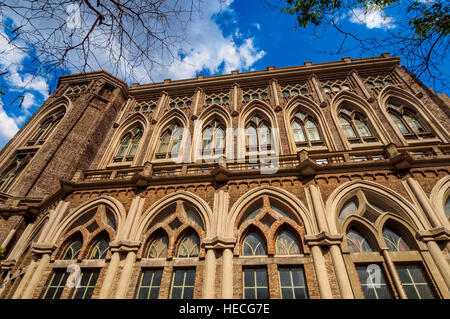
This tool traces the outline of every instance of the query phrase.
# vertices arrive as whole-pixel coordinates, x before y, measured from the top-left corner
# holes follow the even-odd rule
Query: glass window
[[[308,134],[309,138],[311,141],[315,141],[320,140],[320,135],[317,126],[313,121],[309,120],[307,120],[306,123],[306,127]]]
[[[408,134],[410,132],[404,124],[402,120],[396,115],[390,112],[389,113],[389,114],[392,120],[397,127],[403,135],[404,134]]]
[[[445,204],[445,212],[447,217],[450,217],[450,196],[448,196]]]
[[[403,264],[405,265],[395,265],[400,278],[403,287],[408,298],[413,299],[434,299],[435,297],[430,285],[422,268],[420,265],[409,264],[409,265]]]
[[[359,134],[361,137],[365,137],[372,136],[372,135],[367,125],[363,119],[359,118],[355,118],[354,122],[357,130],[358,130]]]
[[[410,248],[406,241],[396,232],[391,229],[387,228],[383,228],[383,237],[387,246],[390,251],[408,251],[411,249]]]
[[[243,299],[268,299],[269,297],[267,270],[264,268],[245,268],[243,271]]]
[[[168,238],[166,234],[161,234],[155,238],[151,243],[148,253],[147,258],[163,258],[167,257],[168,243]]]
[[[266,124],[262,124],[261,128],[260,129],[260,134],[261,142],[260,144],[265,146],[266,145],[271,145],[271,134],[270,129]]]
[[[136,153],[138,147],[141,139],[142,137],[142,135],[138,135],[140,136],[135,137],[133,141],[132,145],[129,152],[127,156],[130,157],[134,157]]]
[[[81,271],[80,287],[76,289],[73,298],[76,299],[90,299],[92,296],[99,274],[99,270],[97,269],[85,269]]]
[[[357,197],[354,197],[346,203],[341,210],[338,220],[341,222],[347,218],[349,216],[356,214],[356,212],[358,208],[358,202],[356,198]]]
[[[422,126],[419,122],[415,117],[408,114],[405,114],[404,117],[407,123],[411,128],[414,132],[419,133],[424,132],[424,130]]]
[[[106,258],[106,255],[108,251],[109,245],[109,238],[105,238],[99,240],[92,249],[92,250],[88,259],[102,259]]]
[[[258,143],[256,130],[254,126],[253,127],[252,125],[247,128],[247,145],[250,150],[257,150]]]
[[[161,286],[162,270],[160,269],[145,269],[142,273],[138,291],[138,299],[157,299],[159,294],[160,284]]]
[[[242,247],[243,255],[246,256],[250,256],[265,255],[266,253],[264,242],[260,235],[254,231],[248,233],[243,242]]]
[[[347,233],[347,241],[349,249],[352,252],[371,252],[373,251],[366,237],[355,229],[350,229]]]
[[[298,143],[304,142],[306,141],[302,126],[301,125],[298,121],[293,121],[292,126],[294,137],[295,142]]]
[[[393,299],[392,294],[387,282],[385,274],[382,268],[377,264],[370,264],[368,265],[356,265],[356,268],[364,296],[367,299]]]
[[[117,154],[116,157],[122,157],[124,156],[129,144],[131,137],[131,135],[127,135],[122,141],[121,143]]]
[[[63,270],[54,270],[52,277],[52,278],[44,296],[44,299],[59,299],[62,293],[65,286],[70,273],[68,271],[67,273],[65,269]]]
[[[279,267],[279,276],[281,295],[281,299],[308,299],[308,295],[304,273],[303,268],[295,267]]]
[[[194,233],[189,234],[191,235],[185,236],[185,237],[180,244],[178,251],[178,256],[176,257],[187,258],[198,257],[199,251],[199,240],[198,236]]]
[[[284,230],[277,236],[276,245],[276,251],[278,255],[296,255],[300,254],[300,250],[298,242],[296,237],[289,231]]]
[[[172,135],[168,132],[166,132],[161,139],[160,146],[158,152],[159,153],[167,153],[170,141],[170,136]]]
[[[65,260],[72,260],[77,258],[80,252],[82,246],[82,242],[79,240],[77,240],[70,244],[70,245],[66,250],[62,259]]]
[[[340,117],[340,124],[343,130],[346,137],[349,138],[356,138],[356,135],[349,121],[342,117]]]
[[[172,287],[170,295],[170,299],[192,299],[194,294],[195,280],[195,273],[196,273],[195,269],[175,269],[173,276]]]

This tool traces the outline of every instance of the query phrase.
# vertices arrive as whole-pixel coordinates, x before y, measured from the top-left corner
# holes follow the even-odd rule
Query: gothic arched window
[[[366,121],[365,116],[360,113],[356,111],[353,111],[343,106],[339,112],[339,122],[345,135],[350,144],[368,142],[372,142],[377,140],[377,138],[372,131]]]
[[[140,142],[142,138],[143,132],[141,127],[137,126],[129,132],[122,138],[117,152],[114,158],[114,162],[128,162],[133,160],[135,156]]]
[[[199,253],[199,239],[195,232],[191,232],[190,234],[184,237],[180,244],[178,248],[178,253],[177,257],[185,258],[189,258],[198,257]]]
[[[10,165],[0,176],[0,191],[4,192],[8,192],[20,174],[24,169],[30,161],[33,154],[18,154],[15,159],[13,164]]]
[[[406,106],[400,104],[389,102],[387,105],[387,110],[390,117],[401,133],[406,139],[414,139],[434,137],[431,131],[420,116],[410,108]]]
[[[89,255],[88,259],[105,259],[109,248],[109,237],[105,235],[98,240],[92,248]]]
[[[39,145],[43,144],[50,135],[55,128],[59,123],[63,117],[65,113],[65,110],[62,110],[52,115],[44,120],[40,125],[37,131],[33,136],[27,143],[28,146],[35,145]]]
[[[177,123],[173,123],[169,128],[165,130],[161,136],[159,146],[156,154],[156,158],[161,159],[167,159],[173,157],[177,157],[179,154],[181,148],[181,144],[183,136],[183,130],[182,126]]]
[[[73,260],[77,258],[79,254],[82,247],[82,243],[81,239],[75,239],[75,240],[71,242],[71,243],[66,249],[63,255],[62,259],[65,260]]]
[[[165,258],[167,257],[168,247],[168,238],[166,234],[165,233],[161,233],[152,240],[148,250],[147,258]]]
[[[296,255],[300,254],[300,250],[298,241],[296,238],[290,231],[284,230],[277,236],[276,243],[276,251],[278,255]]]
[[[254,231],[250,231],[246,236],[242,244],[242,255],[245,256],[249,256],[266,255],[265,243],[261,236],[256,232]]]
[[[271,129],[269,123],[256,113],[249,121],[246,126],[246,150],[249,152],[255,152],[259,150],[263,151],[271,149],[272,142]]]
[[[323,140],[320,133],[316,120],[311,116],[301,111],[297,111],[294,116],[291,123],[292,128],[295,142],[297,147],[301,146],[305,146],[310,147],[318,145],[323,145]]]
[[[389,228],[385,227],[383,230],[383,236],[384,240],[390,251],[407,251],[411,250],[409,246],[403,237],[395,231]]]
[[[356,230],[352,228],[348,230],[346,238],[347,238],[347,243],[349,247],[350,252],[372,252],[373,250],[369,243],[367,239],[363,234]]]
[[[205,129],[203,132],[202,143],[202,152],[203,156],[208,156],[219,155],[224,154],[225,148],[225,127],[222,123],[217,120],[213,120]]]

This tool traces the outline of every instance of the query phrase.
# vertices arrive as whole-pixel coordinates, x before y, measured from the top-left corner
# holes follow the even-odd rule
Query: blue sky
[[[246,71],[264,69],[268,66],[280,67],[301,65],[306,61],[317,63],[339,60],[344,56],[355,58],[377,56],[390,50],[385,48],[368,52],[357,47],[339,55],[333,54],[341,44],[342,36],[330,28],[319,37],[314,37],[317,30],[313,27],[297,30],[295,17],[280,13],[279,9],[265,8],[259,0],[228,0],[227,4],[220,6],[217,1],[210,0],[203,3],[201,11],[194,19],[182,49],[179,53],[180,60],[172,63],[170,67],[162,67],[155,69],[152,78],[158,82],[166,78],[179,79],[194,77],[199,74],[211,75],[228,73],[232,70]],[[42,104],[51,92],[56,88],[58,75],[72,73],[70,69],[34,77],[26,65],[36,66],[39,61],[32,62],[32,48],[26,53],[11,48],[6,39],[11,37],[2,26],[0,31],[3,35],[0,39],[0,70],[9,70],[8,76],[0,78],[0,85],[6,96],[0,96],[0,147],[4,146]],[[404,18],[402,6],[386,10],[386,17],[376,12],[368,15],[358,8],[346,14],[342,21],[343,26],[363,37],[387,35],[386,30],[396,31],[397,22]],[[128,81],[146,83],[151,81],[145,76]],[[2,23],[14,23],[9,18],[0,16]],[[25,93],[21,108],[17,107],[21,99],[16,97]],[[449,71],[450,65],[448,60],[441,66]],[[349,42],[347,48],[356,44]],[[108,70],[108,64],[103,64],[104,68]],[[141,74],[138,69],[136,74]]]

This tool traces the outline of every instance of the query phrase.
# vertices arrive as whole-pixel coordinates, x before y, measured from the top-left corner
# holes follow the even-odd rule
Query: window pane
[[[351,125],[345,118],[341,117],[340,118],[340,124],[343,130],[346,137],[349,138],[355,138],[356,136],[356,135]]]
[[[300,267],[279,267],[279,275],[281,294],[282,299],[304,299],[308,297],[307,289],[305,283],[304,270]]]
[[[142,137],[142,135],[139,135],[139,136],[135,138],[129,152],[127,156],[130,157],[134,157],[136,153],[138,147],[141,139]]]
[[[99,273],[98,269],[87,269],[83,270],[82,270],[80,283],[80,287],[76,289],[76,290],[73,297],[75,299],[90,299],[92,296],[98,277]]]
[[[303,129],[300,123],[296,121],[294,121],[292,125],[293,132],[294,136],[294,139],[296,143],[305,142],[306,140],[303,130]]]
[[[98,241],[93,248],[89,257],[89,259],[102,259],[106,258],[106,255],[108,251],[109,245],[109,238],[105,238]]]
[[[445,212],[447,217],[450,217],[450,196],[449,196],[446,201],[445,206]]]
[[[364,120],[360,118],[356,118],[354,121],[356,127],[359,133],[359,135],[363,137],[372,136],[372,135],[367,125]]]
[[[354,197],[346,203],[341,210],[339,216],[338,221],[342,223],[342,221],[343,221],[349,216],[356,214],[356,213],[358,206],[358,202],[356,197]]]
[[[424,132],[424,130],[422,126],[416,118],[405,113],[404,118],[408,124],[414,132],[419,133]]]
[[[396,115],[390,112],[389,113],[389,114],[392,120],[398,128],[402,134],[408,134],[409,132],[405,125],[403,123],[401,119]]]
[[[62,293],[67,281],[68,276],[69,277],[70,273],[65,271],[66,270],[54,270],[54,272],[51,280],[46,292],[44,296],[44,299],[59,299]]]
[[[409,251],[410,249],[409,245],[406,242],[398,233],[386,227],[383,230],[383,237],[387,246],[388,247],[390,251]]]
[[[350,229],[347,233],[347,241],[349,248],[350,252],[371,252],[373,251],[365,236],[359,232],[354,229]]]
[[[178,269],[174,270],[172,286],[170,298],[173,299],[192,299],[193,297],[195,281],[195,269]]]
[[[151,243],[148,253],[147,258],[163,258],[167,256],[168,242],[168,238],[166,234],[159,234]]]
[[[130,135],[127,135],[122,141],[121,143],[118,151],[116,157],[122,157],[124,156],[129,144],[131,137]]]
[[[298,242],[296,238],[291,232],[287,231],[282,231],[278,236],[276,242],[276,251],[278,255],[293,255],[300,254],[300,251]]]
[[[381,266],[377,264],[370,264],[368,265],[356,265],[356,268],[364,296],[367,299],[392,299],[392,295],[386,280],[385,274]]]
[[[267,271],[265,268],[243,268],[243,299],[264,299],[269,298]]]
[[[65,253],[62,259],[65,260],[72,260],[77,258],[79,254],[80,250],[82,246],[82,242],[80,240],[76,240],[67,248]]]
[[[261,145],[271,145],[271,134],[270,129],[267,125],[263,124],[260,129],[260,133]]]
[[[148,270],[143,270],[141,278],[141,282],[139,287],[138,298],[141,299],[155,299],[158,297],[160,286],[162,275],[162,270],[158,269],[157,270],[153,269],[146,269]]]
[[[434,299],[435,296],[432,290],[425,274],[421,266],[416,264],[395,265],[400,278],[403,287],[408,298],[413,299]]]
[[[306,126],[308,133],[309,138],[311,141],[315,141],[320,140],[320,135],[318,129],[316,125],[313,121],[307,119]]]
[[[249,126],[247,129],[246,133],[247,135],[247,145],[249,149],[253,150],[257,150],[258,144],[256,130],[253,126]]]
[[[159,148],[158,153],[167,153],[170,141],[170,134],[168,131],[166,134],[165,133],[161,139],[160,147]]]
[[[191,233],[191,234],[185,237],[180,244],[178,251],[178,255],[177,257],[187,258],[198,257],[199,249],[199,240],[198,236],[194,233]]]
[[[251,232],[245,237],[242,248],[244,257],[245,256],[249,256],[264,255],[266,254],[264,242],[260,236],[260,235],[253,231],[254,232]]]

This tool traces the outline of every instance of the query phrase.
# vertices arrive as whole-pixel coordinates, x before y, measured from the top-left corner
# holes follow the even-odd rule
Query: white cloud
[[[360,8],[355,9],[351,11],[350,16],[350,22],[358,24],[364,24],[367,28],[371,29],[376,28],[388,29],[395,28],[394,18],[385,16],[382,11],[378,8],[375,7],[370,9]]]
[[[261,25],[260,24],[255,22],[255,23],[252,24],[252,27],[253,25],[256,29],[261,30]]]
[[[15,119],[9,116],[3,108],[3,104],[1,100],[0,103],[0,124],[1,122],[0,129],[0,148],[1,148],[16,134],[19,129],[18,125],[16,123]]]

